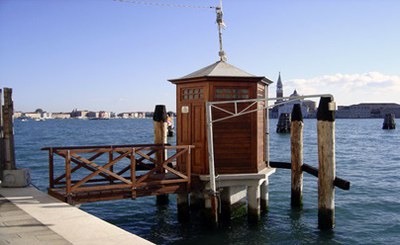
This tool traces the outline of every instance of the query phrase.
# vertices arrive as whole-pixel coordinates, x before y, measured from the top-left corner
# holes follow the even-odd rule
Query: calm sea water
[[[336,210],[336,228],[325,233],[317,229],[317,178],[305,174],[304,185],[304,203],[302,211],[293,211],[290,207],[290,170],[279,170],[270,177],[270,211],[263,216],[259,225],[248,225],[246,217],[235,219],[231,223],[214,230],[209,229],[197,221],[196,217],[192,217],[192,221],[186,225],[177,222],[176,199],[174,195],[170,195],[170,205],[162,207],[156,206],[154,197],[84,204],[80,208],[122,228],[158,244],[335,244],[398,244],[400,240],[400,129],[386,131],[381,129],[383,119],[347,120],[338,119],[336,123],[336,172],[338,177],[351,181],[351,191],[336,190],[335,198]],[[18,167],[27,167],[32,170],[32,183],[45,192],[48,185],[48,153],[39,149],[48,146],[124,144],[153,143],[153,124],[151,119],[138,119],[136,120],[115,120],[99,121],[77,120],[50,120],[42,122],[29,121],[27,122],[15,121],[15,132],[16,155]],[[271,160],[290,162],[290,135],[279,135],[274,133],[276,121],[271,119]],[[316,120],[309,119],[305,121],[304,138],[304,162],[317,167]]]

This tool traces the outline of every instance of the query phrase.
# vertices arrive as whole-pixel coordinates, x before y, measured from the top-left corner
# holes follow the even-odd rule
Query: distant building
[[[86,113],[86,117],[90,119],[93,118],[99,118],[99,112],[96,112],[90,111]]]
[[[384,118],[385,114],[389,113],[393,113],[398,119],[400,116],[400,105],[393,103],[362,103],[354,105],[346,106],[338,106],[338,109],[335,114],[336,118]]]
[[[23,116],[24,116],[31,119],[38,119],[42,118],[42,116],[40,112],[25,112]]]
[[[291,113],[294,104],[300,104],[303,116],[305,118],[315,117],[316,115],[316,104],[314,101],[308,100],[297,100],[289,102],[287,101],[289,100],[282,99],[283,95],[283,85],[281,77],[281,76],[280,72],[277,80],[276,99],[275,105],[276,105],[274,108],[270,109],[269,113],[271,118],[278,118],[281,113]],[[294,91],[290,96],[290,97],[294,97],[299,96],[299,95],[295,89]]]
[[[111,112],[101,111],[100,111],[98,116],[100,117],[98,118],[106,119],[110,119],[111,117],[112,112],[111,114]]]
[[[52,119],[52,113],[51,112],[47,112],[43,111],[41,114],[41,118],[44,119]]]
[[[111,112],[101,111],[97,112],[89,111],[86,115],[87,118],[92,119],[96,119],[94,118],[101,119],[110,119],[111,117]]]
[[[14,119],[21,118],[23,116],[23,112],[17,111],[18,112],[14,112],[13,117]]]
[[[89,111],[87,110],[80,110],[74,109],[71,113],[71,117],[74,118],[78,118],[82,119],[83,118],[87,118],[87,115]]]
[[[119,113],[117,116],[120,118],[126,119],[141,118],[146,118],[146,112],[122,112],[124,113]]]
[[[300,104],[301,108],[301,111],[304,118],[307,118],[315,116],[315,112],[316,104],[314,101],[306,100],[294,100],[290,102],[288,102],[278,107],[278,111],[279,115],[282,113],[291,113],[293,108],[294,104]],[[295,89],[294,92],[289,96],[292,98],[299,96],[299,95]]]
[[[56,112],[54,113],[52,113],[52,118],[55,119],[67,119],[71,118],[71,114],[70,113]]]

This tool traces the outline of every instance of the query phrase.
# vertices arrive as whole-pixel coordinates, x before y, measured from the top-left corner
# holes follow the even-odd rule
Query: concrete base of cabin
[[[25,187],[29,185],[31,181],[30,174],[30,170],[26,168],[22,168],[24,169],[7,170],[3,170],[3,180],[1,183],[1,187],[18,188]]]
[[[246,202],[247,196],[246,198],[247,191],[245,186],[234,186],[227,188],[223,188],[220,194],[221,204],[221,213],[220,215],[223,220],[229,220],[234,218],[239,217],[247,213],[247,200]]]
[[[187,193],[180,193],[178,194],[177,195],[177,203],[178,219],[181,223],[182,222],[189,220],[190,209],[189,206],[189,194]]]
[[[275,168],[266,168],[258,173],[244,174],[222,174],[217,176],[216,183],[218,188],[219,196],[218,204],[220,203],[221,207],[217,207],[218,212],[218,218],[221,220],[229,220],[236,217],[241,216],[247,212],[250,222],[257,222],[260,218],[260,212],[268,210],[268,179],[271,174],[275,172]],[[209,175],[200,175],[199,178],[201,183],[198,185],[202,188],[192,188],[190,195],[190,205],[191,209],[200,209],[204,210],[206,220],[214,221],[215,215],[212,211],[212,199],[209,194]],[[178,206],[185,206],[182,202],[187,199],[178,197]]]

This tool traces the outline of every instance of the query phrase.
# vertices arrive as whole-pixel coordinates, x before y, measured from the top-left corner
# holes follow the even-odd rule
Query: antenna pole
[[[223,20],[222,1],[223,0],[220,0],[220,2],[219,6],[216,7],[217,21],[219,37],[219,51],[220,61],[227,61],[227,58],[225,53],[223,49],[222,34],[222,30],[225,26],[225,24]]]

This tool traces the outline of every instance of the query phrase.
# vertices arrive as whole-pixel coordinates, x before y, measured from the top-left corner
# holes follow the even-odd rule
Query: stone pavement
[[[33,218],[27,213],[22,210],[2,196],[0,194],[0,245],[13,244],[19,244],[23,245],[28,244],[72,244],[66,240],[62,237],[37,220]]]
[[[129,244],[152,244],[152,243],[83,211],[75,207],[62,202],[42,192],[33,187],[19,188],[0,188],[0,245],[7,244],[26,244],[30,245],[41,244],[98,244],[116,244],[120,245]]]

